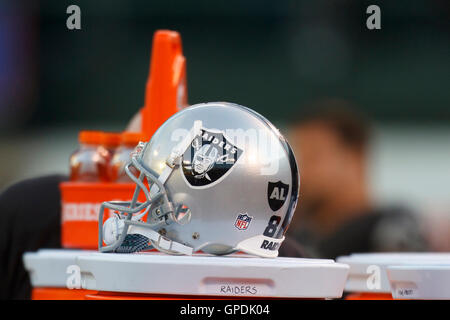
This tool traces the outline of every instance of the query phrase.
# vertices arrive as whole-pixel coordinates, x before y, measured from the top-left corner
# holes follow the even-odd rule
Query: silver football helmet
[[[137,185],[131,202],[105,201],[100,208],[99,221],[99,251],[104,252],[134,252],[154,248],[170,254],[190,254],[199,251],[211,254],[224,255],[239,251],[263,257],[276,257],[296,207],[299,190],[299,174],[293,153],[287,141],[269,121],[251,109],[231,103],[218,102],[194,105],[180,111],[165,122],[147,143],[139,143],[124,170]],[[105,208],[116,212],[102,225]],[[140,192],[144,193],[146,201],[138,202]],[[136,169],[140,176],[133,175],[131,168]]]

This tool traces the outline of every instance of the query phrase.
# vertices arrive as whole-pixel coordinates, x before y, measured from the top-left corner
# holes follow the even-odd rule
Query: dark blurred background
[[[449,3],[443,0],[421,1],[379,1],[382,12],[382,30],[367,31],[365,8],[374,1],[228,1],[224,2],[194,1],[97,0],[93,1],[3,1],[1,5],[1,53],[2,133],[63,124],[108,123],[124,124],[143,100],[143,90],[147,75],[152,34],[155,30],[165,28],[181,32],[188,65],[190,103],[214,100],[229,100],[252,106],[274,121],[284,121],[292,109],[312,98],[325,95],[351,98],[377,119],[419,123],[450,120],[450,95],[448,84],[450,67],[449,50],[450,44]],[[82,31],[69,31],[66,27],[66,8],[71,4],[79,5],[82,12]]]
[[[77,145],[76,135],[80,129],[122,130],[132,116],[143,105],[145,84],[148,74],[152,35],[158,29],[172,29],[181,33],[187,64],[189,102],[230,101],[251,107],[263,114],[283,130],[287,120],[307,103],[317,98],[335,97],[351,101],[374,122],[374,136],[370,150],[370,187],[374,198],[379,202],[402,201],[410,205],[448,214],[450,182],[450,49],[450,2],[443,0],[398,1],[353,1],[347,0],[285,1],[181,1],[112,0],[80,1],[38,1],[0,0],[0,190],[16,180],[53,172],[68,173],[68,157]],[[82,9],[81,30],[71,31],[66,28],[66,7],[75,3]],[[366,7],[375,3],[381,7],[381,30],[367,30],[366,25]]]

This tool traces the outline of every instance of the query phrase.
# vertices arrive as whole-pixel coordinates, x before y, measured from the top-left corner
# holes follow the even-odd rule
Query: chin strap
[[[192,255],[193,251],[193,248],[167,238],[150,228],[135,224],[131,224],[128,229],[125,239],[127,243],[122,243],[114,252],[136,252],[148,248],[148,243],[151,242],[154,246],[156,248],[167,253],[176,254]],[[125,224],[125,219],[122,219],[117,215],[106,220],[103,226],[103,230],[104,240],[107,245],[109,245],[117,241],[118,237],[123,231]],[[142,237],[137,237],[137,235],[144,236]]]
[[[168,239],[152,229],[136,225],[131,225],[128,230],[128,234],[139,234],[144,236],[148,238],[154,245],[157,249],[161,248],[169,253],[177,253],[187,255],[192,255],[193,251],[193,248],[172,240]]]

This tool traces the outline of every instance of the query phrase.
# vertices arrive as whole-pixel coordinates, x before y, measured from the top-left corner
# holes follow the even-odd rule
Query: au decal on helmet
[[[227,140],[222,132],[213,132],[202,128],[201,134],[195,137],[189,147],[185,152],[183,156],[182,167],[183,173],[188,183],[192,186],[206,186],[222,178],[235,164],[243,152],[242,150]]]
[[[289,185],[284,183],[280,181],[276,182],[269,182],[267,191],[268,201],[270,208],[274,211],[276,211],[280,209],[284,204],[289,191]]]

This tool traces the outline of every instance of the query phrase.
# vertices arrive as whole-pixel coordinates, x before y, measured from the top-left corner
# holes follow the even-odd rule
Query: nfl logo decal
[[[238,214],[237,218],[235,222],[235,227],[240,230],[246,230],[248,227],[253,217],[249,216],[246,214]]]

